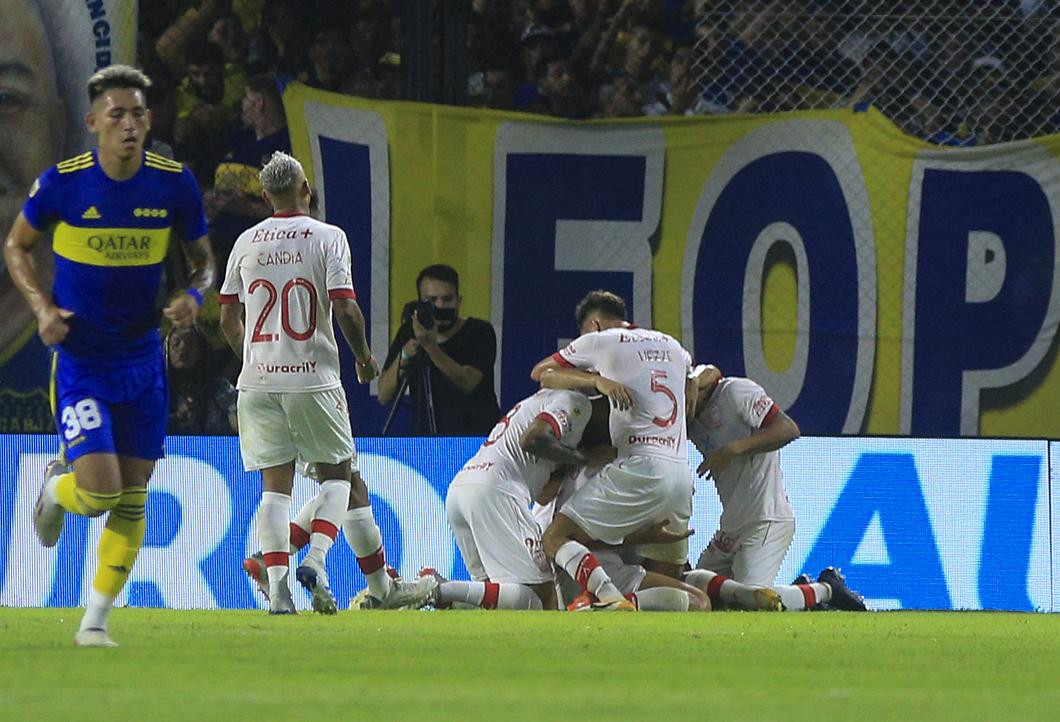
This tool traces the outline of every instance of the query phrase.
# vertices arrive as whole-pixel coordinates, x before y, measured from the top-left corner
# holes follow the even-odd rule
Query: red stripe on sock
[[[723,583],[729,580],[729,578],[719,574],[714,577],[708,584],[707,593],[712,601],[721,601],[720,594],[720,590]]]
[[[587,585],[590,576],[595,569],[599,567],[599,562],[591,552],[585,555],[579,563],[576,571],[575,580],[578,585],[584,590],[588,591]]]
[[[484,582],[484,593],[481,604],[481,607],[485,609],[496,609],[498,603],[500,590],[499,583],[489,582]]]
[[[817,603],[816,593],[812,587],[808,585],[796,585],[803,594],[806,609],[812,609]]]
[[[639,611],[639,601],[637,597],[636,593],[632,593],[625,595],[626,599],[633,603],[633,604]]]
[[[289,567],[289,554],[285,551],[281,552],[265,552],[263,555],[266,567],[277,566]]]
[[[290,524],[290,543],[299,550],[308,544],[310,540],[310,536],[308,532],[292,521]]]
[[[320,533],[325,535],[334,540],[336,539],[338,532],[338,527],[334,524],[324,519],[317,518],[312,520],[311,528],[312,533]]]
[[[357,558],[358,564],[363,574],[367,575],[375,572],[384,567],[385,563],[385,558],[382,546],[373,553],[362,557]]]

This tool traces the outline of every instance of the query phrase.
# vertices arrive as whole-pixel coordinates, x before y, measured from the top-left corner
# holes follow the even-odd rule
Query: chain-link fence
[[[777,112],[815,108],[876,106],[906,132],[944,145],[982,145],[1056,132],[1060,125],[1055,96],[1060,92],[1060,31],[1054,2],[1039,0],[908,0],[897,2],[874,0],[758,1],[706,0],[698,6],[695,70],[707,110],[715,112]]]

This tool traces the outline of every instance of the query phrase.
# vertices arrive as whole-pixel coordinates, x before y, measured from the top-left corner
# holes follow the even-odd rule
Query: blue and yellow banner
[[[980,148],[941,149],[905,136],[878,112],[816,111],[770,116],[697,117],[570,123],[523,115],[421,104],[359,100],[293,85],[284,94],[294,147],[318,191],[325,219],[345,228],[354,250],[355,280],[377,355],[383,352],[422,267],[444,261],[460,271],[464,314],[489,319],[499,333],[497,376],[502,408],[531,393],[530,367],[576,333],[573,306],[586,291],[604,286],[627,297],[633,321],[674,334],[701,360],[716,362],[726,374],[751,376],[761,382],[807,433],[1060,438],[1060,383],[1055,344],[1060,299],[1056,231],[1060,210],[1060,137]],[[359,433],[377,433],[385,411],[360,388],[350,392]]]

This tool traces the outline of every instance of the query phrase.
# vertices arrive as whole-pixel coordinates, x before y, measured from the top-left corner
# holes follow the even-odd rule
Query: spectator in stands
[[[319,23],[312,32],[308,55],[309,65],[301,79],[309,86],[335,92],[346,92],[345,85],[350,81],[353,74],[355,57],[348,33],[344,26],[329,19]]]
[[[218,16],[210,26],[207,36],[209,41],[221,49],[226,66],[236,66],[245,70],[248,52],[248,41],[242,24],[238,15],[234,13],[225,13]]]
[[[598,98],[600,106],[598,117],[607,118],[640,117],[643,113],[643,99],[636,83],[628,76],[620,75],[611,82],[599,87]]]
[[[226,68],[222,53],[216,45],[204,41],[190,47],[185,56],[186,76],[178,89],[177,102],[177,116],[174,132],[178,157],[191,167],[205,188],[212,183],[214,169],[227,150],[226,145],[227,130],[231,122],[235,120],[235,109],[244,92],[246,82],[241,68]]]
[[[574,66],[565,56],[546,57],[539,61],[537,74],[539,102],[536,110],[551,116],[568,119],[581,119],[588,118],[590,114],[586,94],[577,79]]]
[[[691,46],[681,45],[676,48],[670,61],[668,78],[662,89],[664,91],[662,99],[656,101],[656,112],[650,114],[691,115],[706,113],[706,106],[699,93],[699,86],[694,75],[694,51]]]
[[[631,26],[623,49],[622,64],[616,74],[624,74],[636,84],[643,103],[642,113],[647,115],[658,114],[656,103],[663,99],[666,93],[666,83],[659,70],[659,57],[662,46],[662,40],[657,29],[644,20],[637,20]]]
[[[181,435],[230,435],[238,432],[236,412],[237,392],[229,381],[213,372],[210,366],[209,350],[206,339],[198,329],[193,326],[173,329],[167,334],[165,347],[170,398],[167,433]]]
[[[298,10],[297,0],[265,0],[262,10],[262,20],[257,34],[250,41],[249,63],[254,72],[267,72],[273,74],[282,86],[299,76],[305,67],[304,34],[304,20]]]
[[[209,233],[215,258],[222,271],[236,238],[244,229],[271,215],[270,208],[261,196],[262,188],[258,179],[259,172],[277,150],[291,153],[291,147],[282,100],[273,76],[261,74],[248,79],[241,107],[241,122],[229,132],[229,151],[217,168],[212,189],[204,193],[204,205],[209,225]]]

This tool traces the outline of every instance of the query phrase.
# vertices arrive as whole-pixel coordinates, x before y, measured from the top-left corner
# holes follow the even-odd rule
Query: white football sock
[[[644,611],[669,611],[688,612],[690,600],[688,593],[680,589],[672,587],[654,587],[636,591],[632,596],[639,610]]]
[[[110,612],[113,606],[114,598],[105,595],[91,588],[86,608],[79,627],[79,632],[88,629],[102,629],[106,631]]]
[[[318,500],[311,527],[310,548],[307,558],[321,568],[324,567],[326,555],[332,546],[337,535],[339,526],[343,522],[350,493],[350,482],[341,480],[328,480],[321,483],[317,496]]]
[[[828,585],[821,583],[812,583],[807,585],[784,585],[772,587],[780,596],[786,611],[803,611],[809,609],[822,602],[828,602],[831,598],[831,590]]]
[[[261,550],[265,558],[270,587],[285,581],[289,568],[290,511],[292,500],[290,495],[267,491],[262,493],[262,499],[258,512],[258,537]],[[283,563],[279,563],[282,555]]]
[[[438,593],[438,600],[441,605],[464,604],[490,609],[527,610],[542,610],[542,604],[538,596],[530,587],[516,583],[502,583],[467,581],[450,581],[441,583]]]
[[[555,560],[581,588],[595,594],[599,600],[605,602],[620,601],[624,598],[593,554],[586,547],[574,540],[568,540],[556,551]]]
[[[380,531],[376,523],[370,506],[348,509],[342,523],[342,527],[348,543],[356,556],[359,565],[366,578],[370,596],[380,600],[386,599],[391,587],[391,579],[387,573]]]

